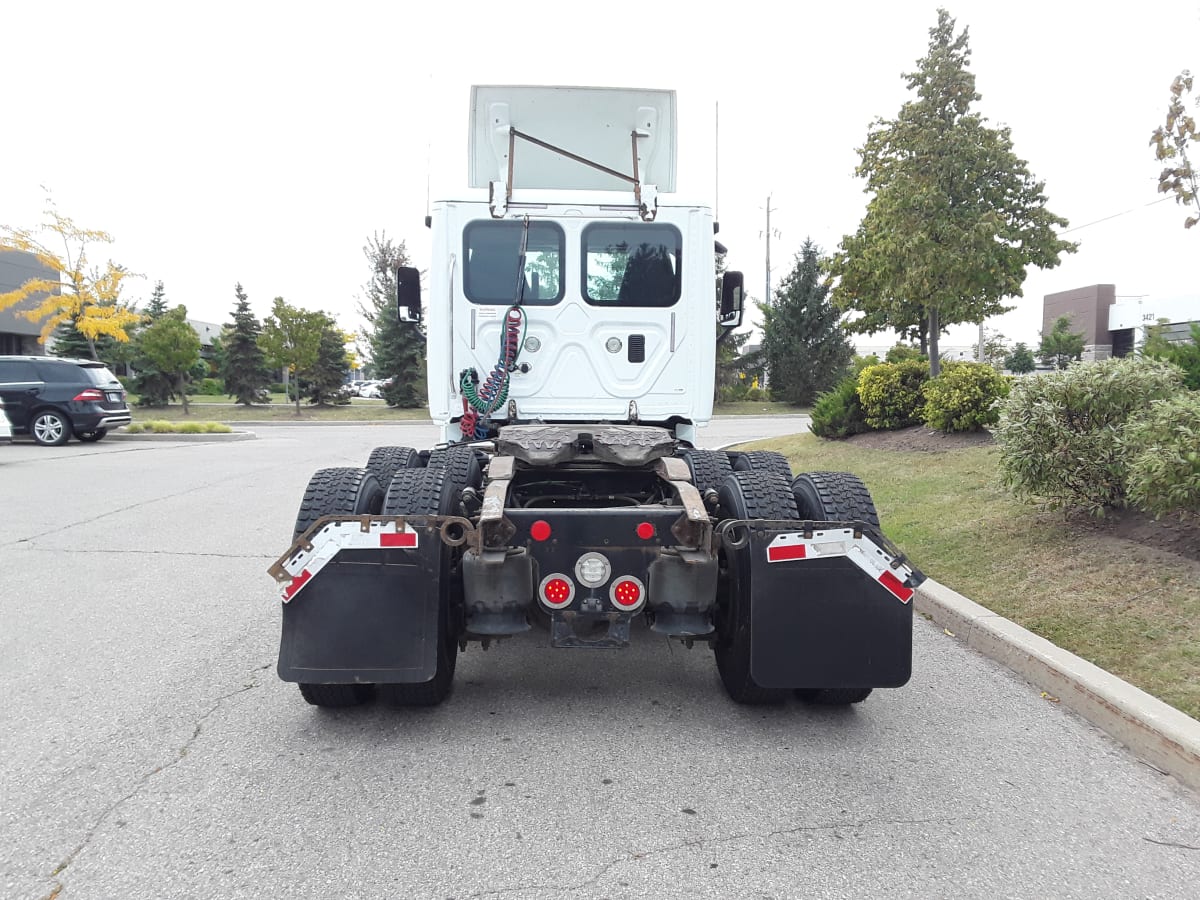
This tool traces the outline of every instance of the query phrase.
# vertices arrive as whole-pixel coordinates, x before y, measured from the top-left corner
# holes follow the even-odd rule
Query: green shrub
[[[870,428],[882,430],[897,429],[920,423],[922,406],[921,387],[928,380],[930,371],[928,363],[919,359],[892,363],[884,363],[863,369],[858,378],[858,394],[866,423]]]
[[[273,394],[282,394],[287,393],[287,387],[282,383],[271,383],[269,386],[269,392]]]
[[[945,363],[938,377],[924,383],[921,390],[924,401],[922,416],[926,425],[946,433],[976,431],[996,423],[999,417],[998,402],[1009,394],[1009,381],[987,363]]]
[[[1172,513],[1200,515],[1200,393],[1186,392],[1171,399],[1153,402],[1149,409],[1131,420],[1126,428],[1123,440],[1128,462],[1127,492],[1129,501],[1139,508],[1159,516]]]
[[[1163,336],[1164,326],[1160,324],[1147,329],[1147,338],[1141,352],[1145,355],[1176,364],[1184,371],[1184,383],[1189,389],[1200,390],[1200,324],[1195,323],[1191,325],[1191,342],[1180,341],[1170,342]]]
[[[878,365],[881,361],[877,355],[873,354],[865,356],[860,356],[856,355],[851,362],[851,369],[852,373],[856,378],[863,370],[869,366]]]
[[[812,411],[810,428],[814,434],[824,438],[838,439],[870,430],[865,422],[857,390],[858,381],[856,376],[849,376],[841,381],[833,389],[818,396]]]
[[[913,360],[920,360],[928,363],[928,357],[920,351],[920,349],[914,346],[897,343],[886,352],[885,361],[889,363],[898,363]]]
[[[763,390],[759,388],[749,388],[745,394],[745,400],[753,402],[758,402],[765,399]]]
[[[215,433],[230,433],[233,429],[226,424],[215,422],[186,422],[182,423],[163,420],[149,420],[142,422],[134,423],[126,427],[126,432],[132,434],[146,433],[159,434],[171,434],[175,433],[190,434]]]
[[[1000,448],[1001,481],[1018,497],[1041,501],[1049,508],[1079,509],[1102,515],[1104,508],[1125,502],[1127,467],[1121,439],[1124,426],[1133,415],[1149,408],[1153,401],[1167,399],[1181,392],[1181,371],[1176,367],[1148,358],[1132,357],[1071,364],[1066,370],[1018,378],[1002,407],[996,433]]]

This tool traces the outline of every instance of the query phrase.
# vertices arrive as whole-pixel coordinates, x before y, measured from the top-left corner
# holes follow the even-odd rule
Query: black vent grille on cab
[[[632,363],[642,363],[645,359],[645,334],[630,334],[628,340],[628,361]]]

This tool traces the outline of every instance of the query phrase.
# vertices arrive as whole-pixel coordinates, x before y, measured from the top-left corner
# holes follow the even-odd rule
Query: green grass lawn
[[[136,395],[130,394],[129,399],[135,421],[149,419],[172,421],[181,421],[192,418],[229,422],[248,421],[352,421],[397,419],[402,420],[427,418],[427,409],[391,409],[383,401],[354,397],[349,406],[314,407],[302,401],[299,419],[295,413],[295,405],[284,393],[271,394],[272,403],[247,407],[238,405],[233,399],[225,396],[195,395],[189,397],[190,417],[184,417],[181,403],[173,403],[164,408],[142,408],[136,406]],[[718,405],[713,409],[716,415],[755,415],[809,414],[808,408],[766,401],[740,401]]]
[[[793,406],[784,403],[765,401],[737,401],[726,403],[719,403],[714,406],[714,415],[749,415],[753,416],[764,415],[797,414],[806,414],[810,413],[810,408]]]
[[[135,397],[131,395],[130,402],[134,421],[153,420],[167,421],[210,420],[231,423],[250,421],[292,422],[303,421],[347,421],[427,419],[427,408],[405,409],[390,408],[381,400],[353,398],[348,406],[315,407],[301,400],[300,415],[296,415],[295,402],[289,402],[284,394],[272,394],[272,403],[247,407],[236,404],[232,399],[222,396],[195,395],[189,398],[190,411],[188,416],[184,416],[182,404],[173,403],[165,407],[136,407]]]
[[[1194,717],[1200,717],[1200,587],[1196,581],[1197,567],[1177,557],[1093,529],[1011,499],[998,485],[996,447],[980,446],[935,453],[860,449],[851,443],[824,441],[810,434],[753,443],[746,447],[777,450],[788,457],[795,472],[829,470],[850,471],[865,480],[876,502],[886,534],[930,577],[1138,686]]]

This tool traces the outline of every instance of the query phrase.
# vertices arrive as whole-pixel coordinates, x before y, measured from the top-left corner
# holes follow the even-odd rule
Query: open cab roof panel
[[[469,187],[485,188],[497,180],[516,190],[535,188],[608,191],[630,191],[630,182],[595,166],[606,168],[631,178],[635,175],[634,146],[637,150],[636,175],[641,184],[654,185],[659,192],[675,191],[676,161],[676,99],[674,91],[614,88],[486,85],[472,87],[469,145]],[[540,144],[548,144],[588,160],[586,164]]]

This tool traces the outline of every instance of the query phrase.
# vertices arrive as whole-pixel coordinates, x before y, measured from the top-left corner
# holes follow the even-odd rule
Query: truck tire
[[[800,517],[817,521],[860,521],[878,528],[879,519],[868,489],[858,477],[848,473],[832,472],[801,473],[791,484]],[[861,702],[871,694],[872,688],[802,688],[795,691],[796,696],[804,702],[829,706],[845,706]]]
[[[330,468],[317,471],[311,478],[305,492],[295,524],[294,537],[302,535],[320,518],[327,515],[360,515],[378,512],[382,501],[382,491],[376,477],[365,469],[349,468]],[[303,698],[311,705],[330,708],[342,708],[362,704],[375,695],[375,684],[322,684],[300,683],[299,689]]]
[[[374,449],[370,454],[365,468],[374,474],[382,488],[386,491],[397,471],[401,469],[421,467],[422,463],[419,453],[412,448],[401,446],[381,446]]]
[[[785,479],[790,486],[794,477],[790,465],[785,457],[778,453],[771,451],[756,450],[732,454],[732,471],[743,471],[764,472],[777,475]]]
[[[380,510],[383,500],[383,490],[374,474],[360,468],[329,468],[318,470],[310,479],[297,515],[294,530],[294,537],[298,537],[308,530],[319,518],[329,515],[354,515],[377,514]]]
[[[792,482],[792,488],[800,518],[818,521],[860,521],[878,528],[879,519],[868,489],[858,477],[850,473],[834,472],[815,472],[799,474]]]
[[[682,456],[687,462],[691,471],[693,484],[702,495],[709,489],[717,490],[732,470],[728,456],[725,452],[690,448],[682,451]]]
[[[462,513],[461,496],[463,488],[480,486],[481,478],[478,462],[470,448],[463,448],[468,452],[448,454],[444,457],[445,466],[399,470],[389,487],[382,511],[384,515],[457,515]],[[446,699],[452,688],[458,650],[458,638],[463,628],[461,591],[452,584],[459,551],[439,542],[439,608],[437,641],[438,655],[434,677],[427,682],[411,684],[388,684],[381,687],[384,701],[396,706],[434,706]]]
[[[817,705],[836,706],[845,706],[861,702],[867,698],[872,692],[872,688],[827,688],[823,689],[796,689],[795,693],[797,697],[803,701]]]
[[[303,699],[311,705],[326,708],[343,708],[362,704],[373,698],[375,691],[375,684],[320,684],[300,683],[299,688]]]
[[[715,652],[718,671],[728,695],[737,703],[755,705],[783,702],[787,695],[786,689],[765,688],[755,683],[750,670],[750,546],[722,551],[726,567],[724,589],[718,592]],[[718,491],[723,519],[797,519],[794,497],[788,484],[776,474],[751,471],[736,471],[725,478]]]
[[[479,486],[482,480],[478,456],[473,448],[465,444],[456,444],[432,450],[428,459],[427,467],[451,470],[455,475],[460,487]]]

